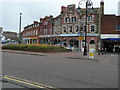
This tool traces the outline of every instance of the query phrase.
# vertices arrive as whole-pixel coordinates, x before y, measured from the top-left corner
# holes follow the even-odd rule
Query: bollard
[[[98,55],[100,55],[100,49],[98,52]]]
[[[93,49],[90,49],[89,56],[89,58],[94,58],[94,54],[93,51],[94,53]]]

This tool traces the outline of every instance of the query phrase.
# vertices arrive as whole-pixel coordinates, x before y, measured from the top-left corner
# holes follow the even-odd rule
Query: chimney
[[[66,9],[65,5],[64,7],[63,5],[61,8],[61,13],[64,13]]]
[[[34,21],[34,24],[38,24],[38,21]]]

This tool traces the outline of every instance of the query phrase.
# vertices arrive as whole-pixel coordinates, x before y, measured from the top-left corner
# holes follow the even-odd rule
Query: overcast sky
[[[80,0],[23,0],[25,1],[19,0],[0,0],[0,26],[2,26],[4,31],[11,31],[18,32],[19,30],[19,19],[20,15],[18,14],[22,13],[22,30],[23,28],[23,27],[29,24],[32,24],[34,20],[39,21],[39,19],[45,17],[46,15],[50,16],[48,15],[53,15],[54,17],[60,14],[61,8],[61,6],[66,6],[70,4],[76,4],[76,7],[78,7],[78,4]],[[120,1],[120,0],[104,0],[105,6],[105,14],[114,14],[118,15],[118,1]],[[102,0],[92,0],[94,5],[94,7],[99,7],[100,5],[100,1]],[[84,5],[81,6],[84,7]]]

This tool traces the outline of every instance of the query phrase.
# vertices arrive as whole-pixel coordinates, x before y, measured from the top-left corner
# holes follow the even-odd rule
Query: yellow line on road
[[[18,82],[19,82],[33,86],[40,88],[50,89],[51,87],[51,89],[60,90],[60,89],[46,85],[44,85],[40,83],[35,82],[24,79],[19,78],[7,75],[4,75],[3,78],[4,78]],[[35,85],[36,84],[38,85]]]
[[[49,85],[44,85],[40,83],[35,82],[24,79],[19,78],[7,75],[5,75],[5,77],[9,77],[17,79],[22,80],[36,84],[47,87],[48,88],[54,88],[56,87],[47,86]]]
[[[4,78],[15,81],[20,82],[26,84],[33,86],[40,88],[46,88],[41,86],[36,85],[26,82],[25,82],[18,80],[6,77],[4,77]]]

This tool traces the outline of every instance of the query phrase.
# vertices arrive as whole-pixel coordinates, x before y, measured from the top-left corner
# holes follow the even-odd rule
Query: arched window
[[[96,41],[92,40],[91,39],[90,44],[95,44],[95,42]]]
[[[77,24],[75,27],[75,32],[79,32],[79,26]]]
[[[71,32],[72,32],[72,26],[68,26],[68,31]]]
[[[54,34],[56,34],[56,27],[54,27]]]
[[[63,33],[66,33],[66,26],[63,26],[63,29],[62,27],[63,31],[62,29]]]

